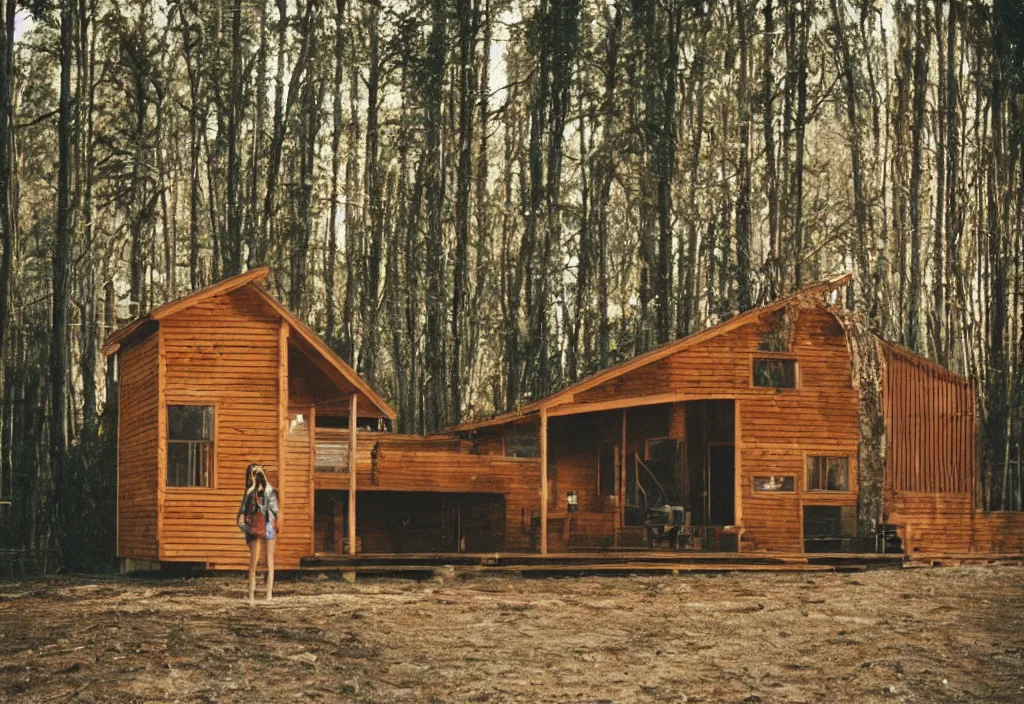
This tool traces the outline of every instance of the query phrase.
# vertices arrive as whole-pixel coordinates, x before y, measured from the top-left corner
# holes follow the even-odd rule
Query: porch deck
[[[603,551],[551,553],[547,554],[502,552],[488,553],[360,554],[355,556],[319,554],[302,560],[301,570],[315,572],[339,571],[346,574],[427,576],[442,569],[461,574],[517,573],[526,576],[574,576],[598,574],[676,574],[687,572],[768,571],[856,571],[882,567],[899,567],[905,562],[902,554],[785,553],[683,552],[639,550],[607,550]]]

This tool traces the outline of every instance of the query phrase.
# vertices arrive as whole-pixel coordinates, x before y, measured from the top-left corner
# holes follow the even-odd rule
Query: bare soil
[[[731,573],[669,577],[526,579],[516,577],[436,578],[430,581],[370,580],[352,584],[317,576],[279,580],[275,601],[252,608],[243,600],[243,576],[183,579],[71,578],[0,583],[0,702],[281,702],[285,701],[454,702],[1024,702],[1024,566],[871,570],[863,573]]]

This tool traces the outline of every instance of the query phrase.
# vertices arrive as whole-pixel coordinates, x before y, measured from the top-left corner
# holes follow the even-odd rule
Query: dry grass
[[[1024,567],[873,570],[857,574],[741,574],[535,580],[487,577],[458,581],[365,581],[352,585],[333,579],[281,580],[276,602],[251,608],[242,601],[244,578],[163,579],[54,579],[0,584],[0,700],[23,702],[108,701],[257,702],[308,701],[423,702],[1024,702]]]

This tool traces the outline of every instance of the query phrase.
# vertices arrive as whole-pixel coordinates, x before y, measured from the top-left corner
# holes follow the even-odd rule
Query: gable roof
[[[215,296],[226,294],[254,282],[262,283],[270,273],[269,267],[261,267],[222,280],[212,285],[165,304],[154,309],[148,314],[117,330],[108,337],[102,348],[102,354],[108,356],[118,351],[122,343],[134,336],[149,322],[163,319]]]
[[[103,355],[108,356],[117,352],[125,342],[137,335],[148,335],[147,324],[172,316],[213,297],[226,294],[246,287],[287,323],[302,347],[302,351],[326,374],[336,383],[343,382],[362,394],[384,416],[392,420],[397,417],[395,410],[317,335],[284,306],[266,291],[261,285],[270,273],[269,267],[261,267],[223,280],[215,284],[163,305],[111,334],[102,348]]]
[[[788,296],[737,315],[713,326],[665,344],[600,371],[544,398],[521,406],[514,410],[486,419],[465,422],[450,428],[450,432],[459,432],[508,423],[545,408],[571,402],[574,395],[582,392],[671,355],[693,347],[715,337],[753,322],[760,317],[781,309],[799,298],[833,291],[852,281],[852,273],[847,273],[828,280],[812,284]]]

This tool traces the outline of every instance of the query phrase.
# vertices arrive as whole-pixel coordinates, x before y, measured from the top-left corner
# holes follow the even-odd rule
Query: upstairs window
[[[811,491],[849,491],[849,458],[845,456],[808,456],[807,461],[807,475],[806,490]]]
[[[504,437],[504,453],[506,457],[523,458],[540,458],[540,450],[539,427],[534,424],[524,424],[522,425],[512,425],[505,430]]]
[[[190,406],[172,405],[167,407],[167,426],[168,430],[167,453],[167,487],[212,487],[214,436],[214,410],[212,406]]]
[[[797,384],[796,359],[778,358],[753,358],[753,385],[760,388],[795,389]]]

